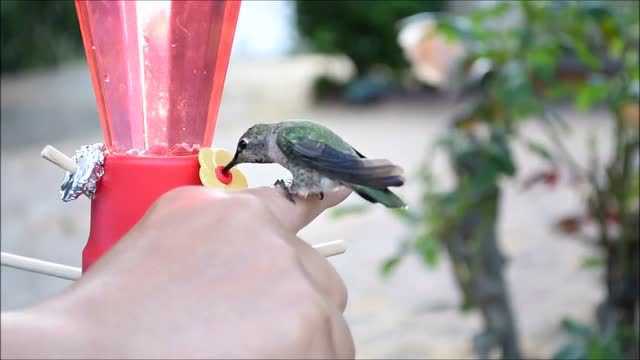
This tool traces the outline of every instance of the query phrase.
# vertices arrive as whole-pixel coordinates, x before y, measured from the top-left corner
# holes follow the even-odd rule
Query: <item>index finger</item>
[[[349,188],[340,188],[331,192],[327,192],[322,200],[315,198],[309,198],[305,199],[296,197],[294,203],[287,199],[280,189],[265,187],[261,187],[244,190],[261,198],[284,227],[296,233],[312,221],[325,210],[338,204],[348,197],[351,192]]]

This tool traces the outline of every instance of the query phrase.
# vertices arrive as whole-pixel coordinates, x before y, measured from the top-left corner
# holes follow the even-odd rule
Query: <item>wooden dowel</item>
[[[69,157],[51,145],[47,145],[41,152],[41,156],[61,168],[72,173],[76,171],[77,167],[73,159]]]
[[[1,265],[32,272],[69,280],[75,280],[79,279],[82,273],[80,268],[64,265],[32,258],[26,257],[4,252],[1,252],[1,257],[0,261]]]

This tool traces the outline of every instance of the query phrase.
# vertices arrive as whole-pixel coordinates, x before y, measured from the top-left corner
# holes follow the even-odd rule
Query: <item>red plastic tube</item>
[[[143,157],[116,155],[108,155],[105,160],[104,168],[105,172],[98,185],[96,196],[92,201],[91,208],[91,221],[89,239],[83,251],[82,267],[84,272],[127,233],[142,217],[154,201],[163,194],[179,186],[192,185],[202,185],[199,176],[199,164],[196,155],[183,156]]]

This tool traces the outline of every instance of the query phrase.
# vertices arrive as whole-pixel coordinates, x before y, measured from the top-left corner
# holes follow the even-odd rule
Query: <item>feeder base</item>
[[[201,185],[197,155],[166,157],[141,157],[117,155],[106,155],[104,167],[105,172],[98,185],[96,195],[91,204],[91,219],[89,239],[83,251],[82,267],[84,272],[130,230],[142,217],[153,202],[163,194],[179,186],[192,185]]]

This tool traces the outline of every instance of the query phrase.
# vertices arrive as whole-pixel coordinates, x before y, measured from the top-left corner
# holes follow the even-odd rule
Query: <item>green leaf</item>
[[[620,346],[615,337],[613,338],[593,337],[588,343],[587,355],[587,359],[623,359],[624,357],[623,353]]]
[[[416,242],[416,247],[423,260],[427,266],[431,267],[435,267],[439,260],[439,246],[438,241],[433,238],[428,234],[424,234],[420,236]]]
[[[575,337],[582,338],[587,338],[593,335],[593,332],[591,328],[585,324],[576,321],[570,318],[566,318],[562,320],[562,327],[571,335]]]
[[[570,341],[554,354],[553,359],[556,360],[583,360],[587,359],[587,344],[588,340],[592,335],[592,330],[586,325],[569,318],[563,318],[561,325],[569,334],[572,337]]]
[[[609,88],[607,84],[603,82],[604,83],[594,83],[582,86],[579,90],[576,99],[576,105],[580,110],[585,111],[592,107],[594,105],[606,99],[609,92]]]
[[[609,48],[610,56],[616,57],[616,58],[621,56],[624,48],[624,42],[621,38],[617,37],[615,37],[610,40],[609,44]]]
[[[605,265],[605,262],[603,258],[598,256],[589,256],[583,258],[581,263],[581,267],[586,269],[599,268]]]
[[[410,211],[409,209],[405,208],[399,208],[395,209],[390,209],[391,215],[392,213],[395,217],[403,222],[408,225],[414,225],[420,223],[421,219],[419,215]]]
[[[549,79],[553,76],[558,58],[557,52],[554,48],[544,47],[539,47],[532,50],[525,54],[527,62],[535,71],[541,75],[546,79]]]
[[[625,357],[621,347],[625,334],[619,330],[611,334],[603,334],[597,329],[570,319],[564,319],[563,326],[569,333],[572,337],[569,343],[564,346],[554,355],[554,359],[563,360],[586,359],[584,360],[609,359],[621,359]]]
[[[547,150],[545,146],[539,143],[532,140],[527,140],[526,139],[525,144],[527,146],[528,150],[532,152],[543,159],[551,163],[555,162],[553,157],[549,151]]]
[[[493,96],[497,99],[505,106],[508,113],[505,116],[516,120],[525,118],[531,114],[541,111],[539,101],[534,91],[529,72],[523,64],[515,59],[511,59],[508,63],[504,65],[495,81],[493,89]]]
[[[403,256],[399,256],[398,255],[390,257],[383,262],[381,269],[381,273],[384,277],[388,277],[391,273],[399,264],[403,258]]]
[[[598,57],[595,56],[589,48],[587,44],[582,37],[575,36],[571,38],[573,39],[572,44],[580,61],[592,69],[597,69],[601,67],[601,62]]]
[[[556,82],[550,82],[547,86],[545,95],[551,100],[556,99],[564,99],[572,97],[575,93],[576,89],[575,85],[570,83]]]
[[[462,31],[455,26],[453,22],[449,21],[439,21],[436,27],[436,31],[437,31],[443,35],[449,40],[453,41],[458,40],[463,37]]]
[[[479,8],[474,11],[469,15],[473,22],[481,23],[485,21],[503,17],[511,7],[511,4],[508,2],[502,1],[504,2],[499,2],[495,5],[491,7],[483,8]]]
[[[386,277],[390,275],[390,274],[397,266],[406,255],[408,255],[412,248],[413,236],[410,236],[401,241],[399,246],[395,254],[389,257],[385,260],[380,268],[381,276]]]
[[[627,198],[627,206],[632,209],[636,207],[640,199],[640,172],[636,172],[630,176],[630,190],[629,195]]]
[[[355,205],[345,205],[332,209],[329,214],[331,218],[336,219],[340,219],[348,216],[364,214],[366,212],[371,208],[365,204],[357,204]]]
[[[506,141],[504,134],[497,132],[492,133],[491,141],[487,147],[490,162],[494,164],[499,173],[502,173],[508,176],[514,176],[516,172],[516,166],[512,158],[510,149]]]
[[[554,360],[583,360],[587,358],[587,352],[586,345],[583,341],[579,340],[573,340],[564,346],[552,356]]]

